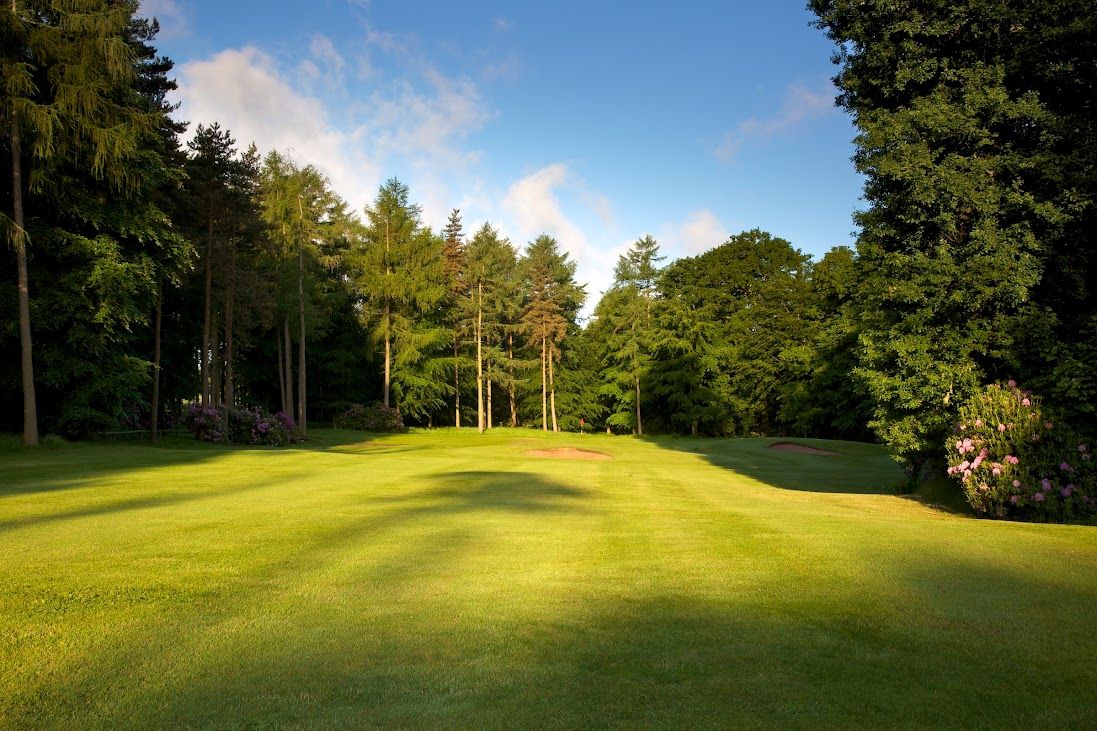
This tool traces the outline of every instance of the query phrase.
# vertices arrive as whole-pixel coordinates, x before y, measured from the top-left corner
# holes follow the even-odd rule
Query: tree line
[[[169,102],[172,63],[153,48],[157,23],[136,17],[135,2],[17,2],[4,9],[0,28],[3,80],[4,228],[12,270],[0,282],[4,368],[0,376],[1,421],[33,444],[40,430],[79,435],[114,429],[161,428],[191,402],[264,405],[292,415],[300,428],[328,421],[355,402],[395,406],[410,423],[490,429],[498,425],[704,435],[789,434],[883,440],[915,475],[938,456],[961,401],[992,380],[1019,379],[1080,428],[1092,431],[1097,417],[1097,309],[1093,290],[1094,16],[1075,3],[964,2],[947,4],[811,0],[820,27],[835,42],[839,99],[858,129],[855,165],[867,180],[856,248],[835,247],[817,262],[781,238],[756,230],[740,233],[700,255],[666,263],[654,238],[642,235],[616,265],[613,284],[584,323],[578,318],[588,295],[567,252],[548,234],[517,246],[490,223],[466,233],[457,209],[440,232],[426,226],[406,184],[390,178],[363,212],[352,211],[317,169],[279,152],[241,146],[217,123],[197,126],[187,143]]]

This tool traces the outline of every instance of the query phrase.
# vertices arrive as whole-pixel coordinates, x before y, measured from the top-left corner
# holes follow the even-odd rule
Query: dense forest
[[[327,424],[356,404],[381,403],[414,425],[717,435],[794,435],[883,441],[917,478],[926,465],[939,463],[962,406],[989,384],[1013,380],[1042,397],[1045,408],[1083,433],[1097,432],[1097,298],[1094,248],[1097,138],[1097,32],[1092,2],[975,0],[951,3],[811,0],[818,27],[834,41],[839,99],[858,129],[854,164],[866,180],[855,248],[838,246],[816,261],[790,242],[760,230],[744,231],[696,256],[666,262],[656,240],[642,232],[616,265],[613,285],[582,320],[588,293],[561,243],[546,235],[518,243],[489,223],[467,232],[457,209],[438,232],[424,224],[414,191],[392,177],[363,211],[350,210],[319,169],[280,150],[260,150],[215,123],[192,128],[174,116],[172,62],[155,50],[156,23],[137,16],[136,2],[15,0],[0,12],[2,261],[0,280],[0,429],[22,432],[29,446],[44,432],[80,437],[111,431],[164,429],[178,422],[191,404],[225,404],[283,412],[303,433],[308,424]]]

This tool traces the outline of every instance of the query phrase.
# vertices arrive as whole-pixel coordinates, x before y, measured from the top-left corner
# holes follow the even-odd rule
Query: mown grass
[[[168,726],[622,727],[825,726],[853,727],[948,726],[1097,727],[1097,532],[1095,528],[984,521],[943,511],[891,492],[901,475],[876,446],[823,442],[842,455],[827,458],[768,450],[769,440],[632,439],[499,430],[487,435],[440,430],[379,438],[329,430],[296,449],[229,449],[176,440],[159,447],[119,443],[0,451],[0,724],[11,727],[146,728]],[[572,445],[608,452],[613,461],[585,462],[526,457],[525,449]]]

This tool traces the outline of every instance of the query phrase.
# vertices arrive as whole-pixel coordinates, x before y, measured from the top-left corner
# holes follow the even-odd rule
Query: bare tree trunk
[[[211,361],[210,365],[211,383],[210,393],[211,395],[211,403],[215,404],[219,404],[223,403],[222,386],[222,368],[220,338],[218,330],[218,325],[215,319],[212,325],[211,336],[212,345],[211,350]]]
[[[542,419],[543,431],[548,431],[548,403],[547,390],[548,386],[547,379],[547,372],[546,353],[547,341],[545,337],[542,337],[542,351],[541,355],[542,375]]]
[[[17,264],[17,279],[23,401],[23,426],[22,445],[36,447],[39,443],[34,377],[29,305],[29,279],[26,249],[27,241],[22,194],[21,139],[19,126],[14,109],[10,109],[13,201],[13,213],[15,228],[15,244]],[[15,0],[12,0],[12,12],[16,11]]]
[[[510,410],[510,427],[517,427],[516,395],[514,382],[513,371],[508,368],[510,379],[508,386],[508,390]],[[508,358],[512,363],[513,359],[513,332],[508,335]]]
[[[390,404],[391,368],[391,303],[386,296],[384,317],[385,343],[384,382],[383,391],[383,405],[387,408]],[[386,275],[391,275],[391,268],[389,260],[390,248],[390,241],[389,222],[386,216],[385,225],[385,267]]]
[[[492,381],[489,369],[489,373],[486,379],[486,411],[487,427],[489,430],[493,428],[492,403]]]
[[[282,335],[276,328],[277,355],[279,382],[281,401],[281,409],[284,414],[289,414],[286,397],[286,387],[285,370],[283,362]]]
[[[152,394],[150,408],[151,413],[150,424],[150,440],[154,443],[158,442],[159,436],[158,432],[161,365],[161,337],[162,315],[162,283],[158,283],[158,288],[154,324],[154,349]]]
[[[386,325],[385,341],[384,372],[383,404],[386,408],[390,403],[391,369],[391,342],[389,333]],[[388,319],[388,306],[386,303],[386,322]]]
[[[454,338],[454,375],[455,397],[455,424],[456,428],[460,429],[460,392],[459,369],[458,361],[459,353],[459,348],[458,337],[455,331]]]
[[[201,373],[202,387],[201,402],[208,405],[211,401],[210,372],[209,372],[211,353],[212,279],[213,220],[212,202],[208,212],[208,230],[205,266],[204,315]]]
[[[642,435],[641,407],[640,403],[641,395],[639,376],[635,376],[635,392],[636,402],[635,406],[636,416],[636,429],[638,435]]]
[[[559,432],[557,417],[555,398],[554,373],[553,361],[554,359],[551,348],[549,352],[548,362],[550,393],[552,421],[552,432]]]
[[[230,408],[235,405],[234,374],[234,308],[235,286],[235,244],[230,250],[229,277],[225,307],[225,404]]]
[[[288,312],[284,317],[284,334],[285,346],[284,355],[287,403],[289,407],[286,413],[296,424],[297,420],[295,416],[295,408],[292,361],[292,343],[288,318]]]
[[[479,433],[483,433],[485,426],[483,383],[482,336],[482,283],[478,283],[477,321],[476,326],[477,374],[477,395],[478,429]]]
[[[300,415],[299,432],[302,436],[307,436],[306,367],[306,338],[303,281],[303,248],[299,246],[298,295],[299,303],[299,334],[298,387],[298,411]]]

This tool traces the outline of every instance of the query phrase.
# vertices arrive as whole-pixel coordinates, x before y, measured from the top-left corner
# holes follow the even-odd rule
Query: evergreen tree
[[[438,350],[449,338],[438,311],[449,290],[444,272],[442,240],[421,224],[419,206],[410,203],[408,187],[394,177],[382,185],[373,204],[365,209],[368,221],[362,244],[355,253],[355,270],[358,287],[367,306],[366,311],[374,341],[383,343],[384,361],[383,404],[390,405],[395,378],[400,384],[401,408],[418,417],[429,417],[450,390],[440,371],[445,366]],[[394,366],[401,371],[394,375]]]
[[[630,429],[636,434],[643,434],[641,382],[647,371],[655,336],[654,306],[656,295],[656,283],[659,272],[658,263],[664,257],[658,256],[658,243],[649,235],[638,240],[617,262],[613,288],[604,296],[595,312],[601,326],[606,348],[602,392],[611,405],[607,424]]]
[[[0,14],[0,79],[0,106],[4,111],[12,196],[11,214],[0,217],[7,239],[12,243],[16,260],[21,382],[23,401],[23,443],[31,447],[39,442],[34,366],[27,245],[36,245],[28,228],[27,205],[55,206],[67,192],[65,185],[77,172],[120,193],[137,191],[145,185],[143,166],[135,164],[142,142],[161,125],[162,111],[148,109],[134,85],[136,74],[135,50],[130,37],[130,24],[134,6],[128,3],[50,3],[13,0]]]
[[[273,152],[267,155],[263,164],[261,190],[262,216],[280,250],[283,271],[294,284],[292,295],[297,313],[298,335],[297,393],[296,419],[300,434],[306,434],[308,417],[306,365],[307,322],[311,301],[309,295],[314,286],[309,275],[316,268],[331,270],[339,266],[351,243],[356,223],[346,210],[346,205],[331,189],[325,177],[314,166],[299,167],[280,154]],[[285,341],[284,368],[287,395],[292,393],[289,325],[288,316],[283,321]]]
[[[585,298],[584,288],[574,282],[576,265],[552,237],[542,234],[529,244],[522,263],[528,298],[522,321],[529,345],[540,349],[541,377],[541,413],[543,430],[548,430],[550,414],[553,432],[559,430],[555,399],[554,366],[560,355],[560,345]]]

